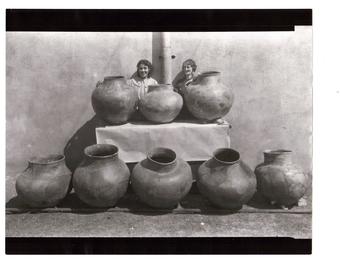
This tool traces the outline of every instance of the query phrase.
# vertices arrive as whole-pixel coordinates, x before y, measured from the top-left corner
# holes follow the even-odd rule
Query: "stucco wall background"
[[[76,131],[95,115],[90,102],[91,94],[98,80],[102,80],[106,75],[116,75],[131,76],[139,59],[144,58],[149,59],[157,66],[158,47],[154,44],[156,33],[130,33],[30,32],[6,32],[6,160],[8,165],[16,164],[19,171],[26,166],[27,159],[31,156],[58,152],[62,153],[66,144]],[[222,72],[222,81],[233,89],[235,96],[235,103],[226,118],[232,125],[231,134],[231,146],[240,151],[242,158],[253,168],[263,160],[262,153],[264,149],[275,148],[283,148],[293,150],[298,161],[306,172],[310,172],[312,168],[312,27],[296,27],[295,32],[237,32],[171,33],[172,54],[177,55],[172,64],[173,78],[180,71],[182,61],[190,57],[198,63],[198,71],[217,70]],[[155,70],[155,79],[159,77],[159,72]]]

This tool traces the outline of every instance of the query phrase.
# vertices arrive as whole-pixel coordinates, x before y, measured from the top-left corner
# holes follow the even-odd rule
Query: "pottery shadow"
[[[75,192],[68,194],[58,206],[58,208],[70,208],[72,213],[79,214],[92,214],[105,212],[111,207],[98,208],[100,207],[93,207],[85,203],[79,199]]]
[[[11,212],[13,212],[16,214],[22,214],[26,213],[35,214],[42,213],[46,213],[46,210],[44,210],[51,207],[32,207],[27,204],[23,201],[23,199],[18,196],[16,196],[12,198],[6,203],[6,209],[10,209],[14,208],[16,210]]]
[[[95,115],[75,132],[73,136],[69,140],[64,148],[65,161],[68,168],[73,172],[84,158],[84,149],[88,146],[96,144],[96,128],[106,126],[110,124],[101,119],[96,115]]]
[[[90,214],[95,213],[104,212],[109,208],[94,208],[90,206],[89,206],[80,200],[74,192],[69,194],[56,206],[54,207],[49,207],[39,208],[31,207],[24,202],[19,196],[16,196],[10,199],[6,204],[6,209],[16,208],[15,209],[17,210],[14,212],[18,214],[23,213],[28,213],[32,214],[37,213],[47,213],[46,209],[56,209],[56,210],[64,208],[70,208],[70,211],[74,213]]]
[[[271,204],[269,200],[264,197],[260,192],[256,192],[253,196],[251,200],[246,204],[250,207],[251,207],[259,209],[282,209],[282,207],[278,205],[272,204]],[[295,206],[296,205],[293,205],[288,207],[289,209]]]
[[[118,208],[127,209],[129,213],[139,215],[154,216],[167,214],[172,213],[172,211],[177,208],[175,207],[172,209],[159,209],[151,207],[144,203],[139,199],[137,195],[134,194],[132,190],[131,190],[127,192],[127,193],[124,197],[119,200],[116,206]]]
[[[136,195],[132,192],[131,185],[129,185],[127,192],[123,197],[119,199],[115,206],[104,208],[93,207],[85,203],[79,199],[75,192],[73,192],[65,197],[65,199],[57,206],[60,208],[70,208],[72,213],[81,214],[91,214],[104,212],[109,209],[113,209],[113,211],[120,212],[120,211],[127,212],[135,214],[144,215],[149,215],[153,216],[165,214],[170,212],[159,211],[156,209],[150,207],[140,201]]]
[[[16,196],[10,199],[10,200],[6,202],[6,208],[14,208],[19,209],[24,211],[25,210],[29,210],[32,208],[26,204],[19,196]]]
[[[194,193],[195,194],[188,194],[185,198],[181,200],[180,205],[184,210],[187,209],[197,209],[199,212],[199,214],[206,215],[226,215],[238,213],[241,208],[232,210],[228,209],[226,209],[215,206],[208,201],[205,197],[199,194],[195,193],[196,189],[193,189]]]
[[[279,210],[286,209],[290,210],[295,208],[299,208],[299,204],[298,202],[294,204],[288,206],[284,206],[277,204],[271,204],[269,199],[265,198],[261,193],[257,192],[256,192],[253,197],[247,204],[250,208],[251,207],[259,209],[264,209]],[[305,207],[302,207],[302,209],[311,209],[312,207],[311,200],[312,202],[311,194],[312,193],[307,191],[306,194],[300,199],[304,198],[308,203]]]

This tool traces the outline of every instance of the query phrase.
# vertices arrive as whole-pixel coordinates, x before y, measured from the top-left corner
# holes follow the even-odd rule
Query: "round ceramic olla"
[[[131,181],[132,187],[134,191],[141,201],[150,206],[156,208],[162,208],[171,209],[176,207],[182,198],[184,198],[190,190],[192,185],[193,179],[191,169],[188,163],[178,157],[174,151],[168,148],[155,148],[148,153],[147,158],[138,163],[132,171]]]
[[[148,88],[148,92],[145,96],[141,98],[139,105],[139,109],[146,119],[156,123],[167,123],[173,121],[177,117],[181,110],[183,105],[183,101],[182,97],[178,93],[174,92],[172,85],[168,84],[160,84],[158,85],[150,85]]]
[[[29,160],[27,168],[19,176],[16,181],[16,190],[19,197],[22,200],[31,207],[39,208],[54,207],[67,195],[71,179],[71,173],[65,164],[65,159],[64,155],[58,154],[52,154],[42,157],[35,157]]]
[[[126,79],[122,76],[109,76],[105,77],[103,81],[98,83],[92,94],[91,101],[92,99],[92,105],[94,110],[99,117],[104,120],[110,124],[119,124],[126,123],[132,116],[136,109],[136,106],[138,102],[138,94],[136,89],[128,85]]]
[[[225,116],[230,110],[232,106],[234,100],[234,96],[232,90],[227,86],[221,82],[221,73],[216,71],[211,71],[207,72],[204,72],[197,77],[191,84],[184,87],[183,89],[184,99],[186,107],[193,116],[199,119],[207,122],[216,120]]]
[[[76,169],[73,175],[73,186],[76,193],[81,200],[87,204],[94,207],[110,207],[115,206],[118,200],[126,194],[130,176],[130,172],[127,166],[118,156],[118,149],[116,146],[108,144],[97,144],[86,147],[84,151],[85,157],[81,164]]]
[[[220,148],[215,151],[212,158],[205,162],[199,167],[197,181],[198,191],[209,200],[212,204],[221,208],[236,210],[242,208],[242,205],[248,202],[254,194],[256,190],[256,178],[254,173],[240,158],[240,154],[236,150],[228,148]]]

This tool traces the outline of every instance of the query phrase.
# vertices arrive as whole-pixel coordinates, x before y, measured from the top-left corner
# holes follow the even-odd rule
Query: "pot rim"
[[[84,149],[84,153],[87,157],[99,159],[104,159],[114,157],[118,155],[119,148],[116,146],[112,144],[95,144],[88,146]],[[95,155],[95,151],[98,151],[99,153]],[[99,151],[102,151],[102,154],[98,154],[101,152]],[[104,153],[108,152],[107,154]],[[111,150],[112,153],[110,153]]]
[[[117,79],[124,79],[125,77],[121,75],[117,75],[119,76],[106,76],[104,77],[104,81],[112,80]]]
[[[61,162],[65,160],[65,156],[62,154],[49,154],[45,156],[36,156],[32,157],[27,161],[31,164],[33,164],[48,165],[53,164]]]
[[[199,75],[204,76],[213,76],[221,74],[221,72],[219,71],[207,71],[203,72]]]
[[[156,84],[148,85],[148,87],[160,87],[158,86],[164,87],[168,87],[173,85],[170,83],[162,83],[160,84]]]
[[[172,84],[168,83],[169,84],[158,84],[148,85],[148,92],[153,91],[155,91],[159,88],[166,88],[170,89],[170,87],[173,91],[173,87]]]
[[[177,159],[177,154],[172,149],[164,147],[155,147],[157,148],[153,148],[147,155],[147,159],[152,162],[159,165],[165,166],[170,165],[175,163]],[[156,154],[160,154],[169,155],[170,153],[170,159],[173,159],[169,162],[160,162],[153,159],[153,156],[154,158]],[[167,157],[169,157],[168,155]]]
[[[263,151],[264,154],[277,155],[285,154],[289,154],[293,152],[291,150],[281,149],[271,150],[273,149],[267,149]]]
[[[213,158],[217,161],[224,164],[234,164],[240,161],[240,153],[237,151],[231,148],[217,148],[213,153]],[[233,156],[233,160],[229,161],[221,159],[216,156],[219,154],[221,154],[224,153],[234,154],[236,156]]]

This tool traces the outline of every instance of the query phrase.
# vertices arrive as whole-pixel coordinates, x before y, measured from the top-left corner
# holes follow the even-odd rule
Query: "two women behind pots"
[[[158,85],[158,81],[151,77],[153,71],[153,67],[151,62],[145,59],[141,59],[137,64],[137,70],[127,82],[131,86],[135,87],[138,91],[138,96],[140,100],[148,91],[148,86],[153,85]],[[176,77],[173,81],[172,85],[174,86],[175,91],[183,95],[183,88],[187,86],[191,83],[196,79],[198,74],[196,73],[197,65],[194,60],[188,59],[183,62],[181,71]]]
[[[137,70],[127,82],[127,84],[131,86],[136,88],[138,92],[138,97],[140,101],[148,92],[148,87],[151,85],[158,85],[157,81],[151,77],[153,71],[153,67],[151,62],[145,59],[141,59],[137,64]],[[176,77],[172,83],[174,90],[180,94],[183,98],[183,91],[185,87],[186,87],[196,79],[198,74],[196,73],[197,65],[194,60],[188,59],[183,62],[182,66],[182,70],[178,73]],[[184,119],[189,119],[193,118],[191,114],[186,110],[188,109],[183,109],[180,114],[179,118]],[[134,119],[140,119],[138,114],[134,116]]]

